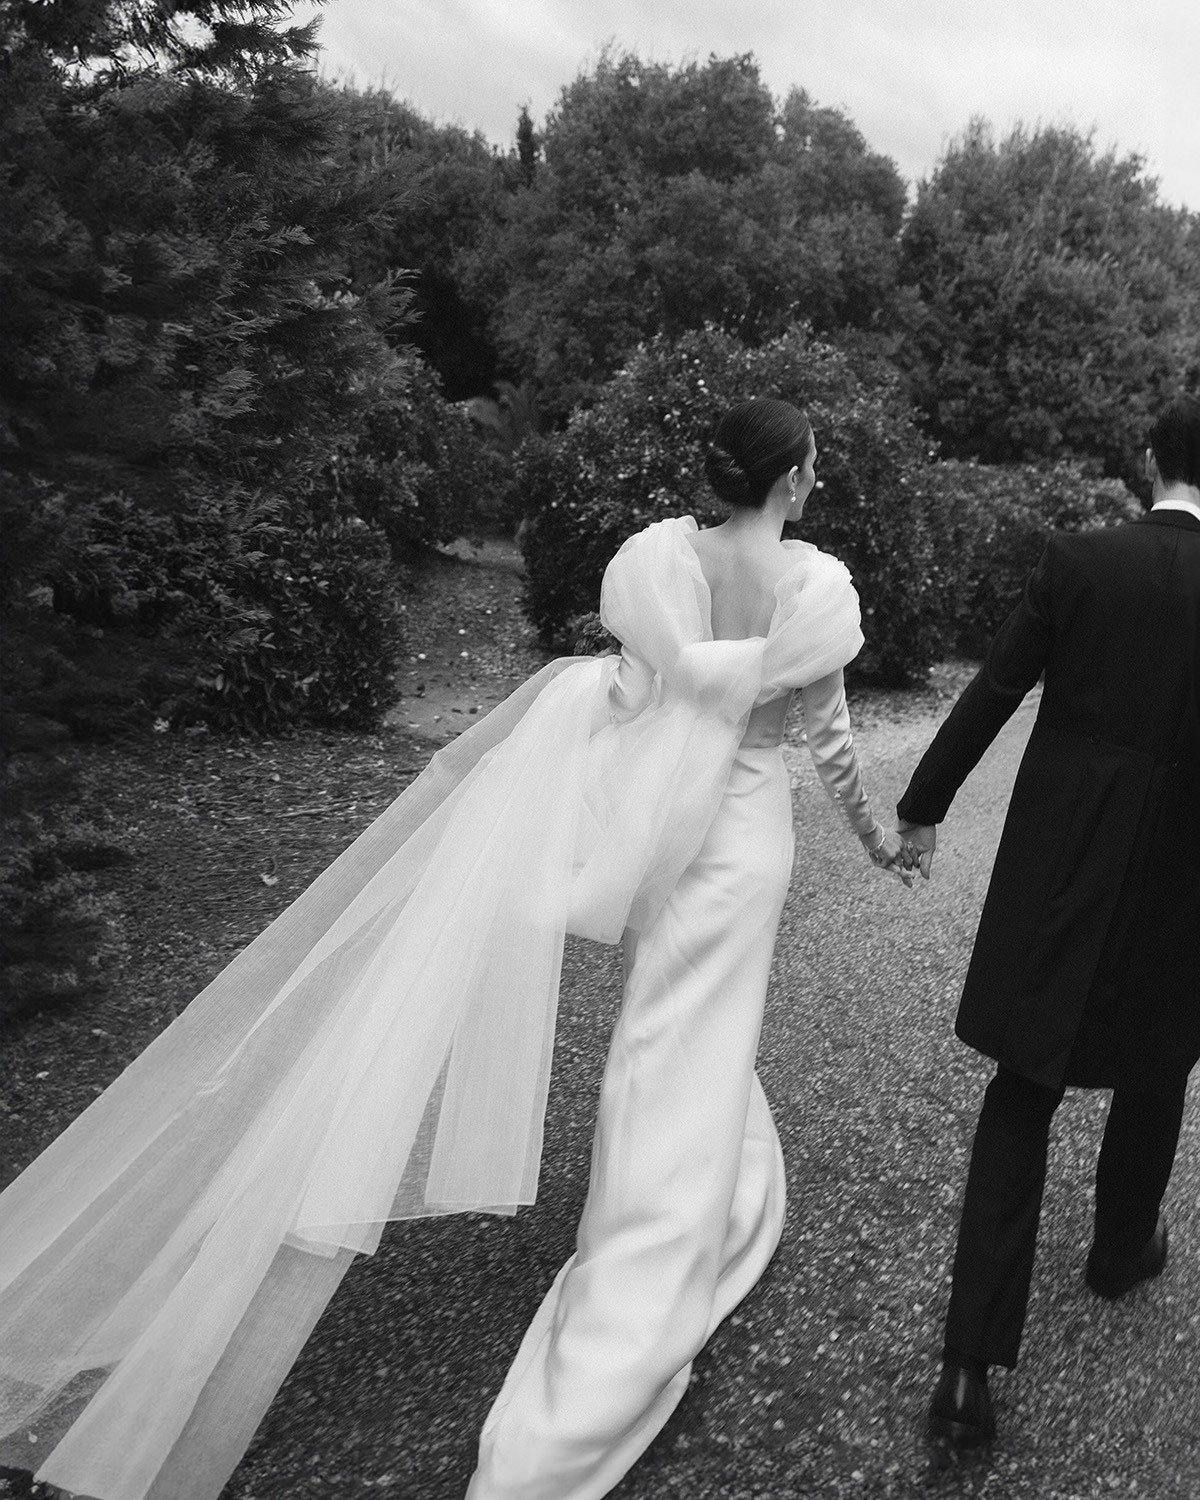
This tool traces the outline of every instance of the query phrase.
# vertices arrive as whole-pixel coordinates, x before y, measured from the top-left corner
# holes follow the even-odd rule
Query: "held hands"
[[[912,866],[919,868],[921,876],[929,881],[932,862],[936,844],[936,825],[922,825],[910,823],[902,819],[898,821],[897,833]]]
[[[899,834],[895,832],[888,833],[878,822],[873,833],[861,836],[861,841],[873,863],[879,867],[897,876],[908,888],[914,883],[912,871],[917,861],[909,855]]]
[[[929,880],[936,843],[936,826],[914,824],[901,819],[896,831],[888,833],[879,823],[872,834],[863,836],[861,840],[873,863],[885,870],[898,876],[908,888],[913,884],[913,872],[918,869],[923,879]]]

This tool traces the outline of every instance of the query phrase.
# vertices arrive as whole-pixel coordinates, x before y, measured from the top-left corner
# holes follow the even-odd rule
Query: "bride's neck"
[[[791,504],[787,499],[780,502],[769,497],[761,508],[735,507],[721,528],[737,540],[760,542],[773,541],[777,543],[781,540],[784,522]]]

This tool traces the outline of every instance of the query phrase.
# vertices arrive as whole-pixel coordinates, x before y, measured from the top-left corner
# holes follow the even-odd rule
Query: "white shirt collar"
[[[1151,511],[1180,510],[1188,513],[1200,520],[1200,507],[1189,500],[1181,499],[1169,499],[1158,502],[1151,507]]]

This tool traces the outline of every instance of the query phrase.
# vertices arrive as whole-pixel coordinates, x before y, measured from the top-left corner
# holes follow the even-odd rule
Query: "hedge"
[[[993,466],[950,460],[930,465],[922,479],[934,540],[933,579],[938,593],[946,646],[969,656],[982,656],[992,635],[1017,601],[1052,529],[1078,531],[1134,519],[1142,509],[1121,480],[1094,477],[1077,463]]]

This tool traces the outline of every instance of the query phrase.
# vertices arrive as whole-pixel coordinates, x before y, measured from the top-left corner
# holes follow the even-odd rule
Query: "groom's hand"
[[[936,825],[922,825],[910,823],[902,819],[898,821],[897,830],[905,850],[909,853],[924,879],[929,880],[936,843]]]

